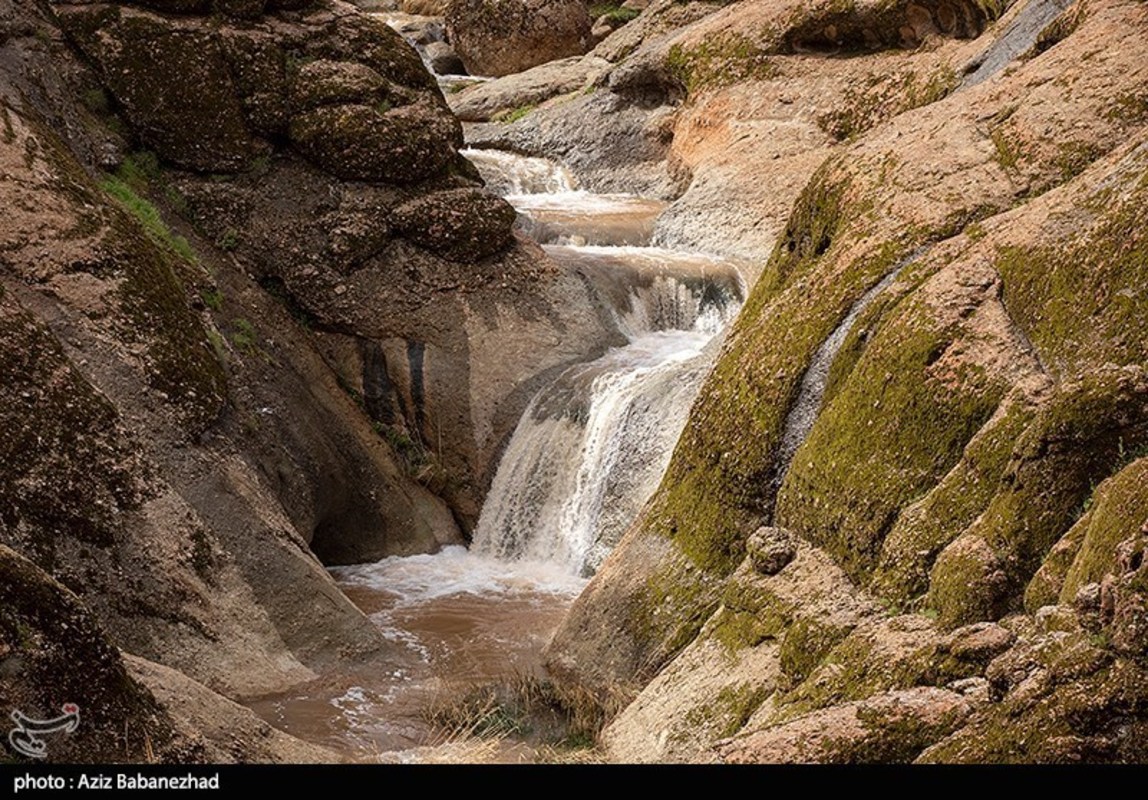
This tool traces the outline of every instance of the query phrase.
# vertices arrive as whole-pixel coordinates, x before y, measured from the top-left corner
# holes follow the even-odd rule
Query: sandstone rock
[[[945,688],[955,692],[966,698],[972,708],[978,708],[991,702],[991,688],[987,679],[978,676],[960,679],[947,684]]]
[[[985,664],[1010,647],[1016,638],[1014,633],[996,623],[977,623],[956,629],[950,634],[947,644],[950,653],[958,659]]]
[[[170,715],[175,727],[198,746],[207,763],[272,763],[291,764],[314,763],[337,763],[342,760],[337,753],[320,746],[305,742],[272,727],[255,715],[251,710],[212,691],[207,687],[168,667],[136,656],[124,655],[125,665],[133,678],[152,692],[161,708]]]
[[[520,72],[543,63],[583,53],[590,49],[590,20],[583,0],[452,0],[447,9],[446,20],[449,39],[471,75],[500,76]]]
[[[584,58],[571,58],[550,62],[513,75],[477,84],[447,98],[453,112],[462,120],[468,122],[484,122],[516,109],[529,108],[561,95],[575,92],[591,85],[609,69],[609,62],[589,56]]]
[[[479,189],[458,189],[428,195],[396,208],[392,214],[391,221],[396,231],[423,247],[441,253],[446,257],[465,262],[474,262],[505,249],[512,237],[512,229],[516,216],[515,210],[504,200]]]
[[[956,693],[931,687],[921,687],[886,694],[812,713],[781,725],[747,733],[718,743],[716,750],[725,763],[824,763],[841,764],[910,762],[928,746],[946,736],[962,724],[971,711],[968,701]]]
[[[998,618],[1004,612],[1007,590],[1007,577],[997,556],[983,540],[969,536],[957,540],[946,548],[938,557],[932,572],[929,604],[940,611],[940,623],[950,627],[965,623]]]
[[[1145,563],[1145,542],[1148,535],[1148,522],[1139,534],[1121,543],[1118,548],[1117,563],[1117,576],[1111,588],[1112,602],[1111,634],[1113,645],[1120,650],[1133,656],[1141,656],[1148,651],[1148,581],[1145,577],[1148,573],[1148,567]]]
[[[590,34],[590,37],[593,44],[599,43],[609,36],[618,26],[614,25],[608,17],[601,17],[593,23]]]
[[[762,527],[749,537],[747,544],[747,551],[754,568],[763,575],[773,575],[781,571],[796,556],[796,547],[792,534],[783,529],[778,528]]]

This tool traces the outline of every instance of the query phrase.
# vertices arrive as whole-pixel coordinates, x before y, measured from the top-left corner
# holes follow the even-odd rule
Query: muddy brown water
[[[369,666],[330,675],[282,694],[247,703],[256,713],[272,725],[302,739],[331,748],[349,759],[368,760],[383,753],[443,742],[443,732],[432,729],[424,717],[426,710],[469,685],[511,680],[520,676],[542,677],[541,650],[584,582],[545,564],[502,563],[453,547],[433,556],[387,559],[379,563],[335,570],[334,575],[349,598],[379,626],[390,646],[385,656]]]

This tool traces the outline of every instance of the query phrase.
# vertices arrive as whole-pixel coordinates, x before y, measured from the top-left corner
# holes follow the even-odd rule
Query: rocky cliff
[[[51,756],[70,760],[327,759],[332,755],[273,732],[230,700],[282,690],[335,663],[372,659],[387,647],[377,629],[340,592],[322,566],[427,551],[466,539],[498,450],[537,383],[572,360],[599,352],[618,335],[592,307],[583,284],[512,234],[513,209],[487,191],[458,152],[462,131],[414,50],[380,21],[342,3],[297,1],[246,2],[33,3],[0,1],[0,193],[5,211],[0,234],[0,559],[5,563],[0,618],[0,701],[45,716],[73,701],[99,733]],[[501,332],[507,325],[523,334],[508,345]]]
[[[569,157],[594,186],[638,185],[674,201],[657,226],[658,241],[740,255],[756,262],[757,283],[696,403],[662,486],[569,615],[548,650],[552,671],[581,694],[590,689],[611,722],[601,734],[608,758],[647,761],[1026,761],[1143,760],[1145,716],[1143,551],[1148,530],[1144,469],[1148,443],[1146,248],[1148,193],[1148,6],[1136,0],[993,3],[802,3],[745,1],[727,4],[657,2],[583,58],[490,83],[449,98],[477,141]],[[491,123],[522,91],[541,106],[510,126]]]

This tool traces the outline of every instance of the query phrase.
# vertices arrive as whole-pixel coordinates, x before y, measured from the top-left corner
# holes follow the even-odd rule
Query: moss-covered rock
[[[126,8],[102,6],[73,6],[59,14],[66,32],[98,69],[102,80],[139,139],[166,160],[183,167],[206,172],[228,172],[243,169],[264,149],[248,128],[237,91],[231,79],[227,57],[217,35],[204,26]]]
[[[1139,459],[1097,487],[1093,496],[1086,501],[1090,506],[1089,512],[1066,536],[1079,540],[1078,549],[1065,575],[1059,597],[1062,603],[1072,602],[1081,587],[1090,583],[1097,583],[1118,570],[1118,546],[1137,533],[1148,520],[1148,459]]]
[[[1024,609],[1031,614],[1035,614],[1040,608],[1056,604],[1062,593],[1065,578],[1079,551],[1085,534],[1091,523],[1091,511],[1083,516],[1050,550],[1039,568],[1027,585],[1024,596]]]
[[[797,620],[786,629],[779,653],[780,667],[791,688],[804,681],[825,658],[829,652],[851,632],[853,626],[836,624],[813,617],[805,617]]]
[[[987,704],[971,718],[966,726],[920,755],[921,762],[1000,763],[1077,763],[1082,761],[1139,762],[1145,758],[1145,735],[1148,731],[1146,682],[1143,668],[1131,660],[1114,660],[1083,634],[1058,634],[1034,637],[1007,654],[1010,664],[1007,681],[995,684],[1006,692],[999,702]]]
[[[703,569],[727,575],[744,556],[746,539],[769,513],[776,488],[776,448],[780,442],[787,411],[796,396],[804,372],[817,349],[857,299],[893,265],[900,247],[894,243],[843,258],[841,243],[847,229],[862,227],[864,207],[849,195],[848,180],[828,165],[819,172],[796,205],[785,232],[728,338],[723,356],[703,388],[648,516],[650,529],[675,541],[685,555]],[[820,258],[825,258],[832,276],[809,273]]]
[[[928,605],[939,610],[942,624],[950,626],[997,617],[1020,604],[1022,590],[1056,541],[1076,522],[1098,476],[1108,476],[1124,462],[1128,448],[1138,448],[1148,440],[1148,387],[1143,370],[1137,367],[1097,369],[1078,382],[1063,385],[1018,440],[1000,489],[982,516],[941,554],[932,570]]]
[[[1087,227],[1072,226],[1069,234],[1051,235],[1053,241],[1029,247],[1009,246],[1001,248],[995,265],[1005,284],[1004,298],[1013,316],[1039,350],[1045,363],[1060,375],[1070,377],[1085,372],[1097,364],[1148,364],[1148,341],[1142,332],[1148,328],[1148,298],[1144,295],[1148,280],[1148,172],[1143,164],[1148,158],[1148,147],[1141,147],[1127,158],[1110,181],[1097,188],[1082,204],[1096,209]]]
[[[67,535],[92,545],[110,546],[121,531],[124,513],[139,506],[143,490],[133,474],[137,458],[112,404],[75,371],[54,338],[17,305],[12,297],[0,297],[0,373],[6,377],[0,386],[0,485],[0,518],[7,543],[17,546],[49,570],[55,563],[57,537]]]
[[[426,195],[395,208],[389,220],[396,231],[416,244],[453,260],[465,262],[477,262],[506,248],[513,238],[512,229],[517,215],[513,207],[504,200],[481,189],[456,189]]]
[[[955,467],[920,501],[903,510],[885,539],[869,587],[873,593],[899,607],[926,593],[929,583],[929,573],[939,553],[975,520],[996,492],[1012,451],[1016,437],[1025,429],[1035,413],[1033,405],[1022,393],[1004,401],[995,415],[969,442]]]
[[[866,622],[853,629],[840,643],[835,645],[803,682],[776,698],[773,721],[785,721],[814,710],[866,698],[887,691],[923,685],[943,685],[950,681],[977,673],[975,668],[948,660],[944,642],[931,621],[921,616],[910,615]]]
[[[323,106],[297,116],[290,125],[291,141],[302,153],[319,167],[345,180],[378,181],[394,183],[408,183],[424,179],[442,171],[455,157],[456,123],[442,111],[414,104],[390,110],[384,106],[348,105]]]
[[[969,335],[962,332],[961,320],[938,314],[924,298],[906,302],[891,314],[837,394],[819,416],[808,439],[798,451],[778,495],[776,522],[805,536],[832,553],[855,579],[868,576],[875,564],[885,537],[902,507],[931,488],[953,467],[970,439],[991,415],[1004,393],[1004,382],[977,363],[955,357],[952,348]]]
[[[970,713],[970,704],[957,693],[940,689],[923,687],[880,694],[868,699],[813,712],[785,723],[752,731],[718,743],[717,751],[725,763],[813,763],[834,764],[909,763],[927,747],[960,727]]]

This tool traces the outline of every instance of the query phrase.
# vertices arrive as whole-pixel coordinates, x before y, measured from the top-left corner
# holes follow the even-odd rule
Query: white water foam
[[[474,551],[499,559],[544,562],[561,566],[570,573],[588,575],[596,570],[660,481],[709,360],[704,351],[714,334],[693,330],[648,333],[586,365],[570,368],[548,390],[560,398],[557,403],[545,392],[538,395],[520,421],[503,456],[476,529]]]
[[[523,156],[503,151],[479,149],[463,149],[460,154],[472,162],[487,182],[491,190],[503,195],[515,197],[576,192],[576,181],[571,172],[564,167],[546,159]]]
[[[436,554],[387,558],[375,563],[333,568],[332,572],[341,583],[359,586],[394,595],[397,607],[417,605],[434,599],[459,594],[488,595],[534,593],[574,596],[580,592],[586,582],[553,564],[520,562],[513,564],[489,558],[460,546],[450,546]]]

